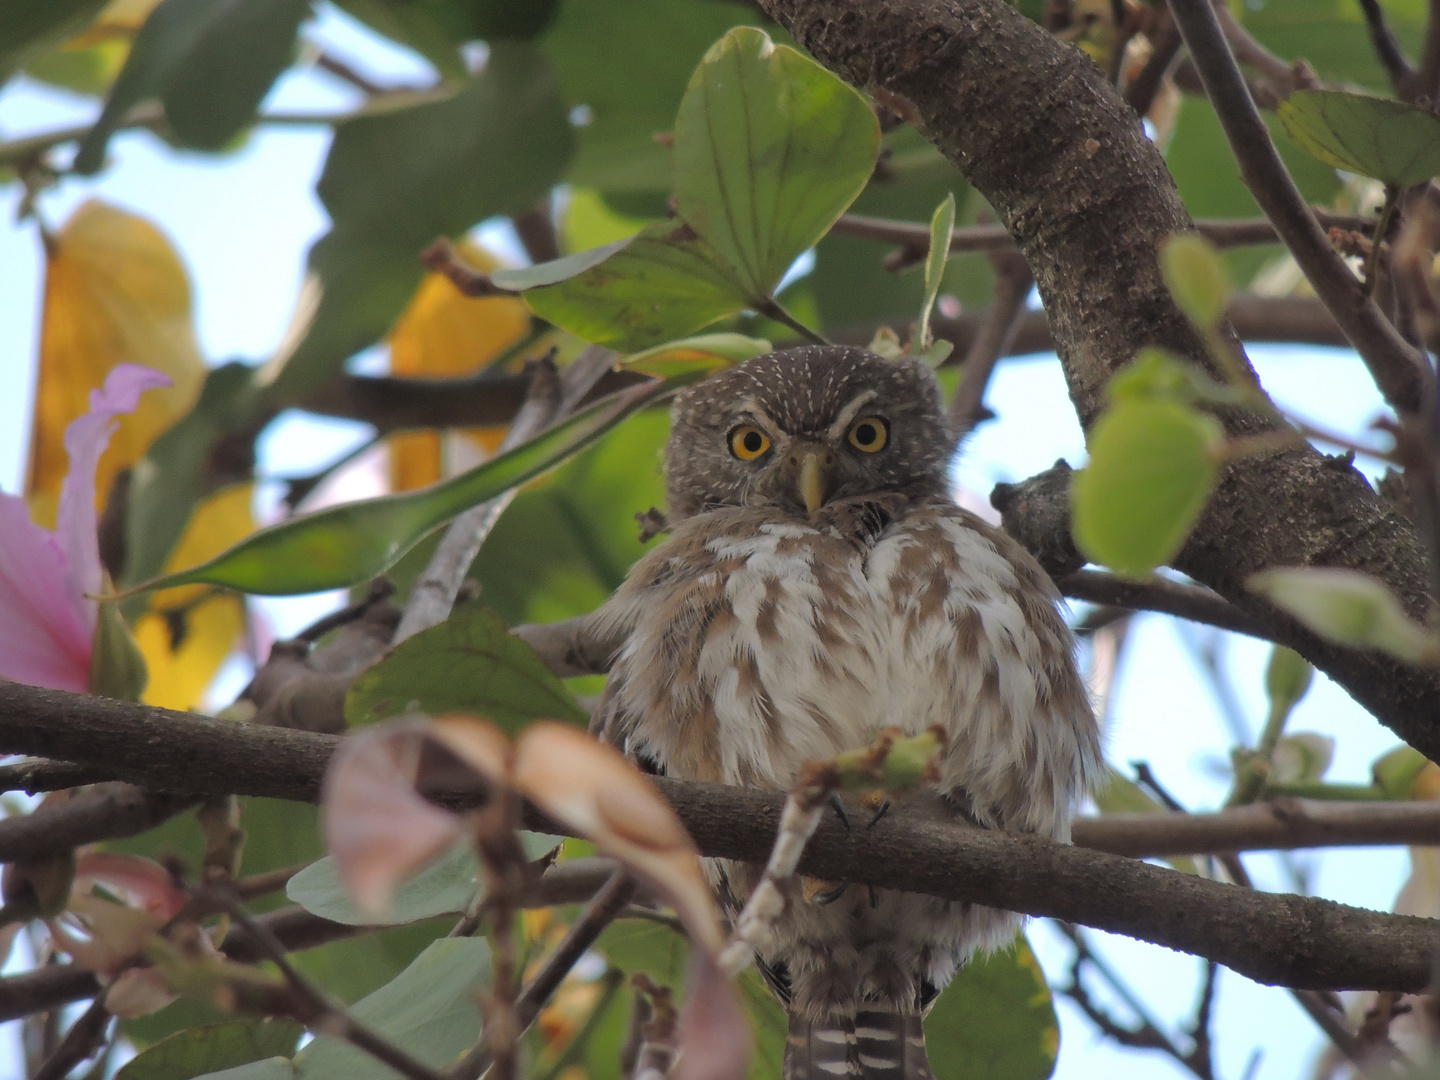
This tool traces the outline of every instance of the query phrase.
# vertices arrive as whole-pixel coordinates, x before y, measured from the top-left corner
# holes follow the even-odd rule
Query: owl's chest
[[[969,662],[956,655],[953,619],[957,610],[987,590],[966,567],[945,529],[929,524],[919,528],[899,521],[863,543],[825,531],[784,524],[767,525],[748,535],[717,535],[706,544],[714,563],[693,582],[697,591],[713,590],[708,617],[690,627],[671,625],[667,632],[690,635],[675,677],[694,680],[700,721],[671,726],[662,739],[670,744],[673,772],[732,783],[788,786],[801,763],[865,745],[886,725],[918,732],[933,723],[948,723],[954,714],[955,664]],[[688,764],[703,743],[706,748],[696,764]]]

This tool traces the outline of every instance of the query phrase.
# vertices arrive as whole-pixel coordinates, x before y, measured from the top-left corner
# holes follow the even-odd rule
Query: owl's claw
[[[850,819],[838,792],[832,791],[828,797],[829,804],[833,809],[846,829],[850,829]]]
[[[891,803],[888,797],[884,797],[879,803],[866,827],[868,829],[873,828],[889,811]]]

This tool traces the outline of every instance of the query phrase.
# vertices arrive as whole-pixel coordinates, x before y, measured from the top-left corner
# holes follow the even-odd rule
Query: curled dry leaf
[[[415,790],[424,746],[431,728],[426,721],[406,720],[365,730],[344,740],[334,755],[322,787],[325,838],[345,883],[359,907],[380,917],[388,913],[397,885],[452,845],[463,833],[459,817],[422,799]]]

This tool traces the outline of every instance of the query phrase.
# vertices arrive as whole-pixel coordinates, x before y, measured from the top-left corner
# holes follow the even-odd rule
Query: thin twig
[[[419,632],[443,621],[449,614],[467,572],[490,530],[513,498],[513,490],[465,511],[450,524],[429,563],[414,584],[403,615],[392,639],[396,645]],[[561,386],[553,361],[546,359],[528,364],[531,377],[529,392],[496,453],[504,453],[546,429],[555,417],[560,404]]]
[[[336,76],[368,96],[376,95],[387,92],[387,88],[375,83],[347,62],[326,52],[322,51],[315,56],[315,66]]]
[[[845,214],[831,228],[834,234],[886,243],[918,248],[921,261],[928,249],[929,225],[924,223],[851,214]],[[1277,243],[1281,238],[1274,224],[1263,218],[1245,219],[1200,219],[1194,223],[1197,231],[1221,249]],[[958,227],[952,231],[951,253],[978,251],[1003,251],[1015,247],[1010,231],[1003,225],[984,224]],[[1375,221],[1372,217],[1344,214],[1317,207],[1312,211],[1325,226],[1361,231],[1371,230]]]
[[[444,1080],[443,1076],[356,1020],[324,991],[313,984],[296,970],[287,957],[285,948],[265,926],[249,915],[232,890],[225,888],[200,888],[192,891],[195,897],[224,911],[257,942],[284,979],[298,1006],[296,1019],[313,1029],[344,1039],[410,1080]]]
[[[1148,114],[1167,76],[1178,58],[1183,41],[1166,6],[1160,5],[1152,9],[1156,23],[1148,34],[1153,51],[1144,66],[1125,90],[1126,101],[1142,117]]]
[[[75,1066],[95,1054],[103,1042],[111,1019],[111,1012],[106,1008],[103,995],[94,1000],[86,1011],[74,1022],[52,1054],[30,1080],[63,1080]]]
[[[797,319],[777,300],[772,297],[768,297],[756,304],[757,313],[782,324],[789,328],[811,343],[823,345],[831,344],[829,340]]]
[[[487,274],[469,265],[448,238],[439,238],[420,254],[420,262],[426,269],[444,276],[464,295],[471,298],[478,298],[517,295],[516,291],[495,285]]]
[[[1211,0],[1172,0],[1170,7],[1236,157],[1244,180],[1317,292],[1360,353],[1387,402],[1399,412],[1414,412],[1419,405],[1422,356],[1398,334],[1334,250],[1280,159],[1219,24]]]
[[[1056,582],[1063,595],[1071,599],[1134,610],[1154,611],[1267,640],[1270,632],[1256,619],[1208,588],[1155,577],[1141,580],[1127,579],[1099,571],[1080,570],[1061,577]]]
[[[635,882],[624,869],[617,869],[583,909],[562,940],[516,999],[514,1008],[521,1035],[528,1031],[548,1000],[582,956],[590,949],[603,931],[629,902],[635,892]],[[491,1052],[488,1040],[482,1039],[450,1072],[450,1080],[476,1080],[490,1067]]]
[[[1387,23],[1383,10],[1377,0],[1360,0],[1360,6],[1365,18],[1376,55],[1385,69],[1393,87],[1399,92],[1414,79],[1416,72]]]
[[[973,429],[983,415],[983,399],[997,362],[1007,353],[1018,331],[1034,279],[1023,256],[1016,252],[993,252],[989,258],[995,273],[994,298],[979,331],[964,359],[962,379],[949,406],[949,415],[957,437],[961,439]]]

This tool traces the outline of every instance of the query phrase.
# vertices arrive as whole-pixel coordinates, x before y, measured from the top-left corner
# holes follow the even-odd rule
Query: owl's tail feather
[[[865,1009],[853,1015],[834,1014],[816,1022],[791,1012],[783,1068],[783,1080],[933,1080],[927,1057],[920,1014],[884,1009]]]

